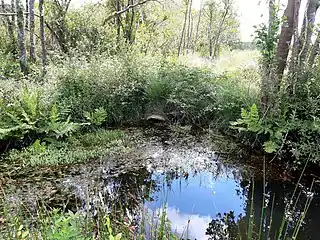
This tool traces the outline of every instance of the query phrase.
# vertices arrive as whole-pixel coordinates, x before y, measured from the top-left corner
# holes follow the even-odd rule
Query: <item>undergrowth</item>
[[[130,150],[129,143],[126,139],[125,135],[123,132],[115,130],[105,130],[101,129],[90,133],[79,134],[69,137],[66,141],[62,142],[55,141],[50,144],[36,140],[32,145],[21,150],[12,150],[1,159],[13,163],[18,163],[23,166],[53,166],[61,164],[71,164],[80,163],[92,160],[103,160],[113,153],[118,153],[125,152]]]
[[[238,119],[241,107],[257,103],[257,90],[243,83],[238,73],[214,74],[211,69],[194,67],[189,67],[173,59],[156,59],[148,56],[120,55],[121,56],[108,57],[104,56],[94,57],[89,61],[84,59],[72,59],[62,61],[48,67],[48,73],[42,83],[37,82],[37,77],[33,74],[20,81],[10,80],[0,81],[2,87],[0,103],[0,146],[2,151],[12,148],[26,147],[36,141],[50,143],[63,140],[78,132],[85,132],[104,127],[135,124],[145,120],[150,114],[158,114],[163,116],[172,124],[207,126],[225,132],[230,132],[229,122]]]

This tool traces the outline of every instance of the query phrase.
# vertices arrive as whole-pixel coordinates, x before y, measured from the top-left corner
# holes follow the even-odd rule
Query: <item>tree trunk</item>
[[[122,17],[118,14],[116,18],[117,30],[117,42],[119,45],[120,41],[121,27],[121,18],[119,17]],[[120,0],[116,0],[116,11],[119,12],[121,10],[120,5]]]
[[[281,27],[281,30],[279,39],[276,52],[275,61],[275,65],[276,69],[277,79],[275,84],[277,87],[280,86],[280,79],[281,79],[285,69],[287,65],[287,60],[290,46],[294,30],[294,21],[296,0],[288,0],[288,3],[284,13],[284,18],[285,20]]]
[[[193,19],[194,19],[192,15],[191,16],[191,25],[190,29],[189,42],[189,48],[187,49],[191,49],[192,48],[193,40],[194,23]]]
[[[199,13],[198,21],[197,23],[195,37],[193,45],[193,53],[195,52],[197,41],[198,40],[199,28],[201,20],[202,12],[202,1],[201,3]]]
[[[304,17],[300,38],[299,45],[299,62],[303,63],[305,60],[309,51],[310,51],[311,43],[311,38],[313,33],[316,14],[317,11],[320,5],[320,0],[309,0],[308,3],[307,10]]]
[[[30,57],[31,61],[35,61],[36,59],[35,44],[35,40],[34,36],[35,36],[34,32],[35,30],[34,13],[34,0],[30,0],[29,3],[29,9],[30,15],[29,13],[30,19],[30,52]]]
[[[266,58],[268,59],[263,59],[263,67],[262,72],[263,70],[261,81],[261,96],[260,101],[261,109],[263,114],[267,111],[270,98],[271,90],[272,92],[271,86],[272,88],[272,82],[271,82],[274,77],[272,76],[273,72],[272,60],[274,59]],[[269,0],[269,12],[268,31],[268,35],[269,39],[271,38],[274,33],[274,26],[276,18],[276,15],[275,0]],[[270,49],[271,51],[274,49]],[[270,56],[272,55],[267,55]]]
[[[178,58],[180,55],[182,46],[185,35],[186,26],[188,14],[189,2],[189,0],[187,2],[185,14],[184,22],[183,26],[180,40],[178,50]]]
[[[5,17],[7,25],[8,36],[10,39],[10,44],[11,44],[10,48],[10,52],[15,53],[15,46],[16,44],[15,45],[16,40],[15,42],[14,31],[14,27],[13,23],[14,24],[10,18],[10,16],[7,16]],[[4,13],[7,12],[7,8],[6,10],[4,0],[1,0],[2,9]]]
[[[212,3],[209,7],[210,20],[209,27],[209,56],[212,60],[213,54],[213,30],[212,32],[213,24],[213,6]]]
[[[213,49],[213,57],[216,58],[217,56],[217,54],[219,43],[220,38],[225,21],[228,14],[231,6],[231,2],[228,0],[225,4],[224,9],[225,9],[220,22],[219,24],[218,31],[216,35],[214,44]]]
[[[44,21],[44,14],[43,10],[44,0],[39,0],[39,5],[40,23],[40,36],[42,52],[42,75],[44,76],[46,73],[46,51],[45,38]]]
[[[129,39],[131,45],[134,41],[133,29],[135,16],[135,10],[133,7],[131,10],[131,19],[130,24],[129,35]],[[131,0],[131,5],[135,4],[134,3],[134,2],[135,1]]]
[[[26,50],[24,38],[24,23],[23,6],[20,0],[16,0],[17,16],[17,21],[18,29],[17,27],[18,38],[19,58],[21,71],[25,74],[27,74],[28,70],[27,63]]]
[[[11,0],[11,9],[12,13],[15,13],[16,12],[15,1],[16,0]],[[15,25],[15,15],[12,15],[12,23],[14,27]]]
[[[320,31],[318,31],[317,37],[314,43],[310,53],[308,61],[309,67],[313,67],[316,57],[319,53],[320,41]]]
[[[26,0],[26,7],[25,12],[26,10],[25,19],[25,29],[28,30],[29,28],[29,5],[28,0]]]
[[[298,77],[295,74],[297,66],[299,65],[298,61],[298,57],[300,49],[300,43],[298,27],[299,25],[299,13],[301,0],[297,0],[296,2],[295,0],[295,5],[293,25],[293,43],[292,48],[291,61],[289,67],[289,74],[292,75],[291,80],[291,86],[293,86],[294,82],[294,78]]]
[[[192,12],[192,0],[189,0],[189,6],[188,21],[188,25],[187,40],[187,49],[189,49],[191,40],[191,34],[192,28],[191,24]]]

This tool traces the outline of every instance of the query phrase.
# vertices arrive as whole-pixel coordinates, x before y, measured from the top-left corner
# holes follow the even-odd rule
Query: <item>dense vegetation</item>
[[[69,164],[96,158],[109,152],[109,146],[116,146],[123,137],[120,131],[103,132],[102,128],[138,125],[144,125],[148,116],[159,115],[169,124],[190,125],[207,129],[237,138],[241,142],[255,149],[262,150],[272,159],[283,159],[297,169],[310,161],[320,165],[319,145],[320,141],[320,83],[318,58],[320,35],[315,23],[315,16],[320,4],[318,0],[309,0],[307,6],[301,29],[299,23],[300,1],[288,1],[282,19],[280,8],[273,0],[269,2],[269,24],[256,27],[256,50],[242,50],[251,47],[239,41],[239,21],[234,0],[202,1],[200,8],[195,8],[192,0],[183,1],[119,0],[98,2],[75,7],[70,0],[26,1],[25,5],[19,0],[9,2],[1,1],[0,28],[0,150],[3,155],[0,161],[28,166]],[[230,55],[230,61],[236,61],[238,55],[245,53],[246,57],[259,51],[259,63],[252,66],[240,66],[236,68],[224,68],[221,56]],[[66,217],[65,221],[72,221],[79,216]],[[48,219],[58,218],[59,213],[55,212]],[[90,144],[103,142],[103,148]],[[28,235],[20,230],[21,239]]]

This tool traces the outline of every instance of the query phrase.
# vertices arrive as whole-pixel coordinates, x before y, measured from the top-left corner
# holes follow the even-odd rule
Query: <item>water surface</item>
[[[102,205],[113,210],[117,204],[125,209],[130,216],[138,215],[142,205],[149,211],[158,212],[165,207],[173,231],[179,234],[187,234],[189,239],[222,239],[227,235],[222,230],[227,219],[229,239],[233,239],[239,232],[245,237],[249,220],[251,204],[251,196],[253,196],[253,217],[255,225],[255,232],[259,230],[262,203],[263,199],[263,179],[262,168],[255,169],[244,164],[235,164],[227,163],[219,157],[207,141],[191,138],[186,141],[185,138],[178,139],[159,136],[155,137],[148,135],[140,136],[132,152],[119,156],[108,156],[103,160],[71,166],[66,166],[53,170],[35,172],[30,178],[26,179],[22,176],[17,176],[9,181],[4,185],[8,200],[16,204],[20,202],[26,202],[36,208],[35,201],[40,199],[50,206],[55,207],[64,206],[72,210],[86,208],[89,199],[91,205]],[[266,230],[270,227],[270,239],[273,239],[281,223],[286,204],[291,197],[295,187],[293,182],[280,180],[278,170],[268,169],[267,180],[265,191],[266,206],[264,224]],[[318,239],[320,232],[320,217],[319,198],[316,192],[298,239]],[[303,212],[308,184],[299,186],[300,199],[297,203],[296,213]],[[273,211],[271,207],[273,196],[275,200]],[[273,215],[271,224],[269,218]]]

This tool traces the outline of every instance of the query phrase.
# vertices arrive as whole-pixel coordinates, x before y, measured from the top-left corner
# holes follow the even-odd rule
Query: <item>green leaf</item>
[[[29,231],[27,230],[23,232],[21,236],[22,238],[26,238],[29,234]]]
[[[278,148],[279,147],[278,144],[273,141],[270,140],[270,141],[265,142],[263,146],[264,146],[264,151],[268,153],[271,153],[276,152],[276,151]]]
[[[116,235],[115,240],[121,240],[122,236],[122,233],[120,233]]]

